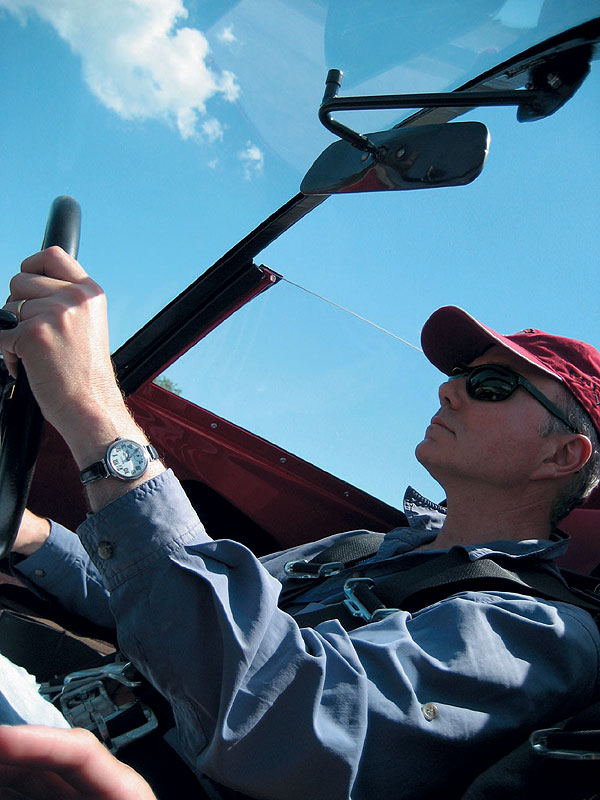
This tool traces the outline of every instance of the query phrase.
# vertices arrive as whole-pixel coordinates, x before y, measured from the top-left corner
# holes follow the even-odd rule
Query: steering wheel
[[[17,381],[12,381],[2,361],[2,381],[0,403],[0,559],[8,555],[16,537],[27,501],[43,432],[43,417],[31,391],[23,364],[19,363]],[[81,222],[80,206],[71,196],[59,196],[51,205],[41,250],[57,245],[76,259],[78,253]],[[18,322],[17,317],[9,312],[1,311],[0,326],[5,329],[15,327]]]

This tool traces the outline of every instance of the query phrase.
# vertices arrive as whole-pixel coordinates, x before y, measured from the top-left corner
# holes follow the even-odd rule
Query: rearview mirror
[[[329,146],[315,161],[302,181],[300,191],[306,195],[323,194],[418,189],[464,185],[474,180],[481,172],[488,152],[489,134],[486,126],[478,122],[459,122],[395,128],[387,131],[365,134],[377,148],[376,152],[361,150],[345,141],[338,141]]]

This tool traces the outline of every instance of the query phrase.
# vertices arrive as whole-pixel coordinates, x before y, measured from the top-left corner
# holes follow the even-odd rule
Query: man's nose
[[[447,405],[453,408],[458,408],[466,397],[465,377],[458,377],[447,380],[439,386],[438,394],[441,406]]]

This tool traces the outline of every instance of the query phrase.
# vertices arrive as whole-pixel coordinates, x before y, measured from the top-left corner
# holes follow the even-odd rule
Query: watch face
[[[144,472],[148,463],[148,456],[146,450],[139,444],[131,440],[121,439],[114,443],[109,449],[107,455],[107,460],[109,468],[116,476],[126,480],[134,479],[141,476]]]

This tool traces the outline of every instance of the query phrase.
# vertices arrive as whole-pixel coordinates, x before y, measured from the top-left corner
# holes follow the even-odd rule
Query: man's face
[[[482,402],[467,395],[465,378],[458,378],[442,384],[439,391],[440,409],[434,416],[415,452],[418,459],[447,490],[452,483],[483,483],[509,489],[522,484],[544,455],[549,443],[541,434],[549,418],[549,412],[525,390],[519,388],[506,400],[499,402]],[[562,408],[566,391],[559,382],[531,366],[500,346],[493,346],[482,356],[471,362],[471,366],[494,363],[507,365],[526,378],[551,400]]]

